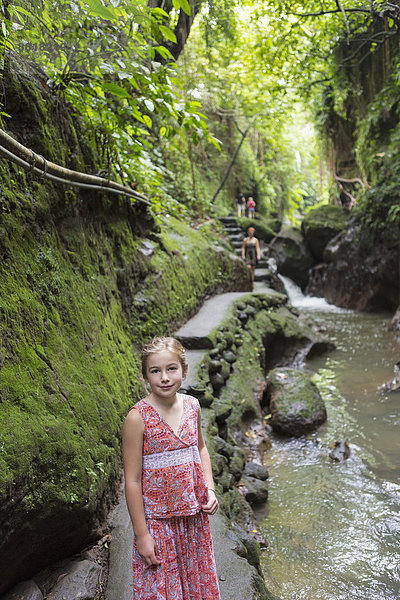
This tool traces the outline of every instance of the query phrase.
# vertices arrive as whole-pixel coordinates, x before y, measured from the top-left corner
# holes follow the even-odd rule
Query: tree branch
[[[349,24],[347,18],[346,13],[341,4],[340,0],[336,0],[336,4],[338,8],[341,12],[343,16],[345,22],[347,37],[347,45],[351,44],[350,43],[350,31]]]
[[[371,10],[352,8],[354,9],[343,9],[344,10],[338,9],[328,10],[322,10],[318,12],[308,13],[287,13],[289,14],[303,18],[307,17],[311,17],[322,16],[322,15],[343,13],[343,11],[346,13],[354,13],[371,14],[370,11]]]
[[[235,150],[231,160],[219,185],[211,201],[212,205],[214,203],[218,195],[222,189],[229,175],[237,156],[242,145],[247,135],[255,120],[259,115],[257,114],[252,117],[252,118],[249,124],[246,129],[242,134],[242,137],[238,145]]]

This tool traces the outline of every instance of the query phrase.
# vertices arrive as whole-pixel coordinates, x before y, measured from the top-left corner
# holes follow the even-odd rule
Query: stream
[[[291,303],[326,328],[328,336],[336,345],[336,350],[307,362],[307,367],[312,373],[326,404],[329,419],[316,433],[301,439],[282,438],[272,435],[272,448],[265,460],[270,473],[268,516],[259,523],[269,545],[262,558],[262,566],[268,589],[283,600],[399,600],[400,596],[400,459],[400,392],[385,393],[377,388],[393,377],[393,366],[399,359],[399,347],[387,329],[392,315],[358,313],[329,305],[321,298],[305,297],[293,282],[283,278]],[[350,442],[351,456],[342,463],[334,463],[328,456],[335,439]]]

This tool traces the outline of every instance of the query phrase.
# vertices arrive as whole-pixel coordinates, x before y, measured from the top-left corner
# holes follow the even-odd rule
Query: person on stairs
[[[249,197],[247,201],[247,208],[248,218],[250,219],[254,219],[255,215],[255,210],[256,204],[253,198],[251,197]]]
[[[201,412],[198,399],[179,392],[188,367],[184,349],[178,340],[170,337],[157,337],[144,347],[142,353],[142,375],[151,392],[134,405],[127,415],[123,430],[123,451],[126,499],[134,531],[133,556],[133,600],[220,600],[220,595],[210,530],[209,515],[213,515],[218,509],[210,459],[201,428]]]
[[[246,204],[246,200],[244,194],[240,191],[236,199],[237,210],[237,214],[238,218],[245,217]]]
[[[255,270],[257,263],[260,259],[260,247],[258,239],[255,236],[255,227],[249,227],[247,231],[248,236],[244,238],[242,246],[242,259],[245,260],[251,272],[251,282],[252,290],[254,287],[254,282]]]

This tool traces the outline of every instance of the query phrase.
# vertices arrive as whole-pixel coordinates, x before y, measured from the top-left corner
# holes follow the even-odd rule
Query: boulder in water
[[[317,387],[311,380],[310,375],[302,371],[291,368],[276,368],[269,372],[266,393],[266,397],[271,415],[269,423],[274,431],[281,434],[295,437],[299,437],[313,431],[326,420],[327,416],[325,405]]]
[[[350,446],[348,442],[343,440],[339,440],[334,443],[333,450],[329,453],[329,457],[333,460],[337,462],[341,462],[349,457],[351,453]]]
[[[300,231],[293,228],[285,227],[271,243],[269,247],[269,253],[271,257],[275,259],[279,273],[290,278],[294,281],[304,290],[309,280],[309,271],[313,264],[313,257]]]

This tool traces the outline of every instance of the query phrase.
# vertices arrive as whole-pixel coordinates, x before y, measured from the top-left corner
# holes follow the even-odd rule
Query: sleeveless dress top
[[[201,505],[206,503],[208,495],[198,448],[198,415],[200,407],[197,398],[185,395],[183,399],[183,411],[180,424],[176,434],[172,428],[150,404],[144,399],[138,402],[133,408],[139,411],[144,423],[144,431],[142,455],[142,491],[145,516],[149,518],[169,518],[177,516],[193,515],[201,511]]]
[[[252,266],[256,266],[257,264],[257,240],[254,240],[254,242],[246,241],[245,246],[245,253],[246,261],[247,265]]]

